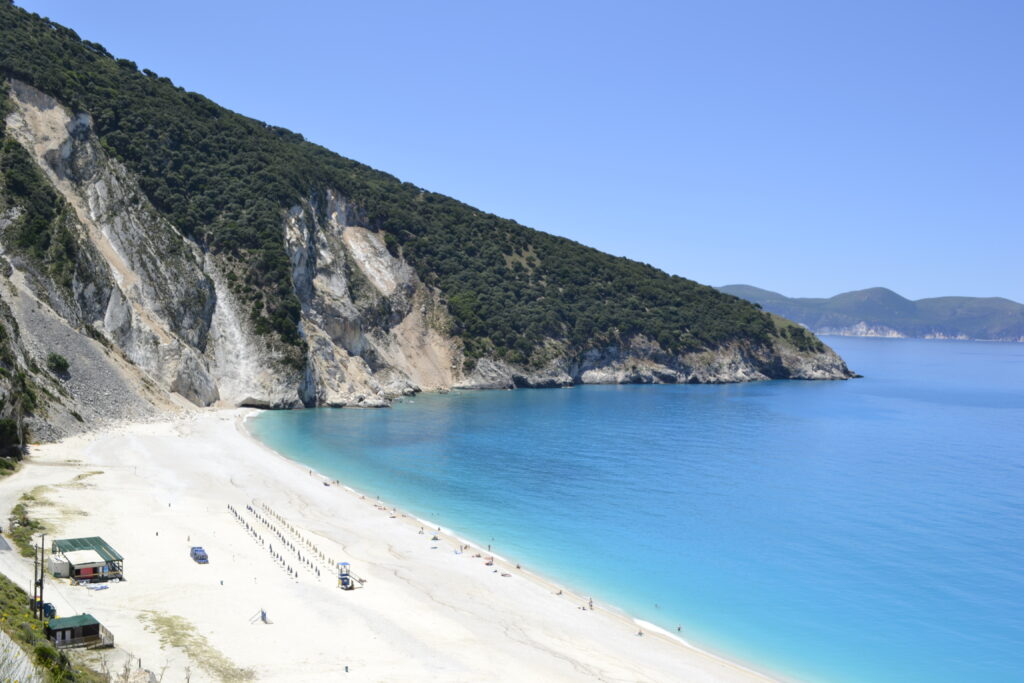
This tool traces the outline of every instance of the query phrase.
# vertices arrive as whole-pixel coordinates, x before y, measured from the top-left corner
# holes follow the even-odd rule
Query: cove
[[[830,343],[864,379],[842,382],[777,381],[735,385],[611,386],[420,395],[385,410],[308,410],[263,413],[246,424],[254,436],[283,454],[458,534],[585,594],[682,635],[696,645],[781,677],[825,681],[1011,681],[1024,669],[1024,455],[1024,345],[972,342],[829,338]]]

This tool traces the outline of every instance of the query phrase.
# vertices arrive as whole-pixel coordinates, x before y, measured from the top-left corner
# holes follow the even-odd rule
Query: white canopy
[[[106,563],[100,554],[94,550],[77,550],[64,553],[64,555],[70,564],[75,567],[100,567],[105,565]]]

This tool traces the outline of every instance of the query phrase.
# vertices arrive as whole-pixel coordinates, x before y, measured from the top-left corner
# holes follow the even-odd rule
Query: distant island
[[[800,323],[815,333],[852,336],[896,337],[1024,342],[1024,305],[1005,298],[995,297],[986,298],[954,296],[909,300],[886,288],[878,287],[838,294],[830,298],[790,298],[779,293],[747,285],[727,285],[716,289],[759,305],[765,310]]]

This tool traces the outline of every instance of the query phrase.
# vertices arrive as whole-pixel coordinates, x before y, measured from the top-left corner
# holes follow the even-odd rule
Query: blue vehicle
[[[203,564],[207,564],[209,561],[208,556],[206,552],[202,547],[197,546],[191,548],[190,556],[196,563]]]
[[[55,607],[52,603],[46,602],[42,604],[42,609],[43,617],[47,619],[51,619],[55,618],[57,613]],[[39,602],[37,599],[29,598],[29,604],[33,611],[39,607]]]

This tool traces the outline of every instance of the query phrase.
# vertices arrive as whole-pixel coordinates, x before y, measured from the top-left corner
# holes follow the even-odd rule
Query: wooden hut
[[[99,621],[89,614],[84,613],[75,616],[50,620],[47,625],[45,631],[47,638],[59,648],[85,647],[90,648],[113,647],[114,639],[112,635]]]

